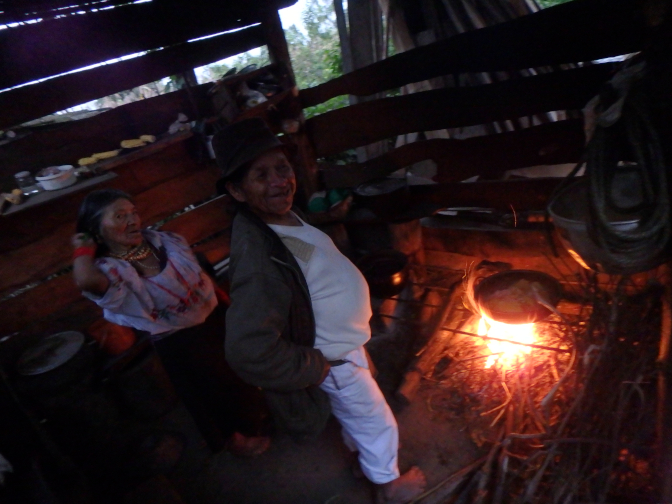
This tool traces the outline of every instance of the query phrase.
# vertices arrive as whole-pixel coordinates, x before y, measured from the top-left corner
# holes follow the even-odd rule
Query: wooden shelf
[[[29,197],[24,203],[12,206],[1,215],[7,216],[43,204],[115,178],[118,175],[110,170],[123,165],[152,155],[176,143],[186,140],[194,135],[191,131],[183,131],[172,135],[167,135],[153,143],[116,157],[103,160],[97,163],[87,166],[98,175],[92,178],[81,180],[69,187],[53,191],[45,191]]]
[[[79,180],[71,186],[62,189],[50,191],[44,191],[30,197],[23,203],[19,205],[13,205],[2,214],[6,216],[18,213],[24,210],[38,206],[62,197],[79,191],[99,184],[117,177],[116,173],[111,172],[88,179]]]
[[[122,155],[100,161],[94,164],[88,165],[89,169],[97,173],[101,173],[106,172],[121,165],[147,157],[166,148],[166,147],[185,140],[193,136],[193,131],[181,131],[172,135],[168,135],[160,138],[155,142],[134,150]]]

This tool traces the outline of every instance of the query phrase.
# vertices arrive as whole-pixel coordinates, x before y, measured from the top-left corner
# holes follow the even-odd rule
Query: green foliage
[[[213,80],[219,79],[223,75],[232,68],[235,68],[239,71],[245,67],[255,63],[259,67],[261,67],[270,64],[270,59],[266,45],[260,48],[260,54],[256,55],[252,54],[256,51],[251,51],[237,55],[230,64],[215,64],[209,65],[208,69]]]
[[[572,0],[537,0],[537,2],[542,9],[545,8],[551,7],[560,4],[565,3]]]
[[[332,0],[309,0],[302,14],[305,32],[301,31],[295,26],[291,26],[285,30],[285,34],[298,88],[303,89],[319,85],[343,74],[343,66],[335,15]],[[264,45],[260,55],[252,56],[252,51],[238,55],[232,63],[208,65],[209,80],[217,80],[234,66],[238,71],[251,64],[256,64],[260,67],[270,63],[268,51]],[[306,118],[348,105],[348,97],[342,96],[305,110]]]
[[[345,107],[349,105],[349,101],[348,96],[339,96],[331,99],[323,103],[314,106],[308,107],[304,109],[304,114],[307,119],[326,112],[340,108]]]
[[[302,15],[306,33],[301,32],[296,26],[291,26],[285,31],[296,79],[299,88],[313,87],[339,76],[342,74],[342,62],[335,16],[331,0],[309,0]]]

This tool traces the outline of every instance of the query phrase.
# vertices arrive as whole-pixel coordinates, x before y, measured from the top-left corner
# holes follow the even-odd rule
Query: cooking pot
[[[581,179],[562,190],[549,204],[548,210],[563,246],[572,257],[584,268],[611,274],[631,274],[652,269],[668,259],[667,250],[652,256],[630,254],[627,262],[614,260],[590,235],[587,223],[590,218],[588,183],[587,179]],[[621,169],[615,174],[610,190],[611,199],[620,208],[627,210],[623,212],[618,212],[610,206],[605,209],[610,227],[617,231],[624,232],[636,230],[640,224],[642,196],[641,181],[637,173],[626,169]]]
[[[385,298],[397,295],[402,291],[408,280],[408,259],[406,255],[401,252],[394,250],[382,250],[365,255],[357,261],[357,265],[368,283],[371,295],[378,298]]]
[[[553,311],[562,297],[562,288],[556,279],[542,272],[530,270],[510,270],[494,274],[481,280],[474,288],[474,298],[478,307],[482,314],[495,321],[511,324],[533,323],[546,319]]]

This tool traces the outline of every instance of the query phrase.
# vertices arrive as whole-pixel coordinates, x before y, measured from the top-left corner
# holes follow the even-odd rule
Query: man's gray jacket
[[[238,375],[245,381],[264,390],[266,398],[278,428],[300,438],[315,436],[322,431],[330,413],[328,396],[318,386],[326,375],[329,365],[322,353],[313,347],[315,340],[315,324],[309,292],[305,279],[296,260],[277,235],[258,216],[243,207],[233,219],[229,273],[231,284],[231,305],[227,311],[225,347],[227,361]]]

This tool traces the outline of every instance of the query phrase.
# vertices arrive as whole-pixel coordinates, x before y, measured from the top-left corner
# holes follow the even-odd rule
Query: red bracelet
[[[97,248],[93,247],[82,246],[75,249],[73,255],[73,260],[81,256],[88,256],[95,257],[96,249]]]

